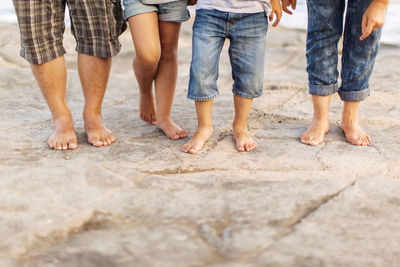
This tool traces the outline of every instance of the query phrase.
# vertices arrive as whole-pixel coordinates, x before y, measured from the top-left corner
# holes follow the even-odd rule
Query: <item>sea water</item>
[[[400,11],[400,0],[391,0],[388,9],[387,20],[384,27],[381,41],[382,43],[400,46],[400,16],[397,15]],[[307,13],[305,0],[298,0],[297,9],[292,16],[284,14],[280,25],[287,27],[305,30],[307,27]],[[17,21],[12,2],[12,0],[1,0],[2,2],[0,9],[0,23],[9,23],[13,24],[17,23]]]

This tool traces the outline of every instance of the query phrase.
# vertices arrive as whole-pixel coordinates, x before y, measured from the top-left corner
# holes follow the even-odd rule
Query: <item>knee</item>
[[[144,51],[137,53],[135,59],[136,63],[139,63],[140,66],[146,68],[151,68],[157,66],[160,60],[161,56],[161,52],[159,48],[154,47],[152,48],[150,47]]]
[[[166,61],[172,61],[177,59],[177,46],[173,44],[161,44],[161,60]]]

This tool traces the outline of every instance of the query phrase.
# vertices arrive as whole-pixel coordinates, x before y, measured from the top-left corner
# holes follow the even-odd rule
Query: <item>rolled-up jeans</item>
[[[381,32],[381,28],[373,31],[369,37],[362,41],[359,39],[362,34],[361,24],[363,15],[371,3],[371,0],[348,0],[346,9],[346,0],[307,0],[308,12],[308,22],[306,56],[307,58],[307,68],[309,84],[309,93],[313,95],[327,96],[338,92],[343,101],[361,101],[367,98],[370,94],[369,81],[373,69],[376,56],[378,51]],[[338,41],[343,34],[343,43],[341,77],[341,85],[339,88],[338,81],[339,74],[338,67]]]

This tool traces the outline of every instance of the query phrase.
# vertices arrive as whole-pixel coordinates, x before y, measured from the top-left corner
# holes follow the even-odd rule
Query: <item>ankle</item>
[[[83,113],[84,120],[86,118],[90,119],[88,118],[96,118],[100,117],[101,118],[102,116],[101,109],[99,109],[89,108],[85,107]]]
[[[196,132],[207,133],[212,133],[213,129],[212,125],[199,125],[197,128]]]
[[[157,114],[157,123],[173,122],[171,121],[173,121],[170,115],[162,115],[164,116]]]
[[[239,122],[234,120],[232,124],[233,131],[240,132],[247,132],[248,130],[247,120],[246,122]]]
[[[325,115],[315,114],[314,113],[312,121],[314,122],[323,123],[329,123],[329,116]]]
[[[74,128],[73,119],[72,120],[72,116],[70,113],[68,114],[53,116],[53,121],[54,129],[71,130],[75,129]]]
[[[342,118],[341,123],[342,128],[351,127],[358,125],[359,125],[359,123],[358,119],[348,118]]]

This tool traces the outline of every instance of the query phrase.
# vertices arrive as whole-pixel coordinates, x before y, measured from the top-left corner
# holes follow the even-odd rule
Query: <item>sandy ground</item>
[[[19,57],[19,42],[17,26],[0,24],[0,266],[246,266],[398,266],[400,259],[400,92],[400,48],[382,46],[371,82],[372,94],[361,106],[362,123],[374,140],[370,147],[356,147],[346,143],[336,123],[340,118],[342,104],[338,96],[334,96],[331,108],[331,131],[321,145],[314,147],[302,145],[298,138],[311,122],[312,110],[305,69],[305,32],[280,28],[269,31],[265,74],[264,95],[255,101],[249,122],[251,132],[260,145],[252,153],[239,153],[235,150],[231,128],[233,113],[230,70],[226,47],[221,60],[219,87],[221,94],[215,101],[214,116],[214,134],[201,153],[191,156],[180,151],[183,141],[168,140],[158,129],[140,121],[138,109],[138,88],[130,67],[134,52],[128,32],[122,36],[123,50],[115,59],[104,105],[104,120],[117,136],[117,142],[110,147],[94,148],[87,144],[81,116],[83,97],[76,68],[73,37],[67,31],[64,44],[69,52],[66,57],[69,68],[68,101],[73,113],[79,142],[79,150],[62,152],[50,150],[45,143],[52,130],[50,114],[26,62]],[[179,53],[179,78],[173,112],[176,121],[193,133],[196,127],[194,104],[186,98],[191,49],[191,23],[183,25]]]

